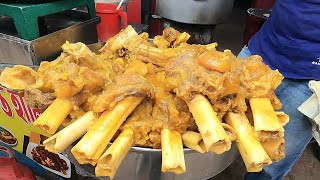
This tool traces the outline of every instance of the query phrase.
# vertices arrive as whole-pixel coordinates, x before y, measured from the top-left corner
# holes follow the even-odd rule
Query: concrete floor
[[[315,156],[314,152],[315,146],[319,146],[318,145],[317,143],[312,143],[311,145],[310,143],[298,161],[292,168],[292,169],[289,173],[284,179],[285,180],[302,180],[300,179],[307,180],[319,180],[320,178],[320,162]]]
[[[215,33],[215,41],[219,43],[218,50],[230,49],[233,53],[237,55],[241,51],[243,39],[243,34],[245,27],[246,14],[246,10],[235,7],[232,14],[228,20],[225,24],[217,25]],[[320,180],[320,161],[315,157],[313,149],[318,144],[314,143],[308,146],[301,157],[295,164],[289,173],[283,180]],[[246,172],[246,170],[240,155],[235,162],[229,167],[221,173],[210,180],[224,180],[226,179],[231,180],[235,180],[244,179]]]
[[[297,161],[288,174],[284,179],[285,180],[316,180],[320,179],[320,161],[315,157],[314,152],[314,146],[318,145],[314,143],[313,143],[308,145],[306,149],[298,161]],[[214,177],[209,180],[239,180],[244,179],[246,172],[246,170],[242,160],[240,156],[239,156],[235,162],[221,173]]]

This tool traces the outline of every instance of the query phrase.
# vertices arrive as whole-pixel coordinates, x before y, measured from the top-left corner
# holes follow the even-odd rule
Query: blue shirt
[[[267,64],[273,69],[278,69],[286,78],[305,79],[311,79],[320,80],[320,0],[277,0],[268,19],[257,34],[249,41],[249,49],[252,54],[257,54],[261,56],[266,64]]]

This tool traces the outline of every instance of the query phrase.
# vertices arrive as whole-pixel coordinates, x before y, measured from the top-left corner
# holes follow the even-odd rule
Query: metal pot
[[[232,11],[234,0],[157,0],[157,12],[161,17],[183,23],[194,24],[201,24],[205,25],[216,24],[222,23]]]
[[[162,173],[161,170],[161,150],[148,148],[132,147],[121,164],[115,176],[115,180],[175,180],[193,180],[197,179],[204,180],[212,177],[218,174],[226,168],[235,160],[239,153],[235,144],[234,143],[229,151],[219,155],[210,152],[203,154],[201,154],[190,149],[184,149],[185,160],[186,164],[187,171],[185,173],[178,175],[171,173]],[[65,151],[67,155],[69,160],[75,165],[79,174],[90,177],[96,179],[109,179],[107,178],[99,178],[95,177],[94,172],[94,167],[90,165],[81,165],[76,161],[71,152],[72,147],[68,147]]]

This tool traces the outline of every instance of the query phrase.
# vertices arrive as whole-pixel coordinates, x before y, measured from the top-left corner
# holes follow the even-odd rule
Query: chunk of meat
[[[169,48],[170,44],[163,36],[161,36],[157,35],[159,36],[155,36],[153,42],[158,48]]]
[[[42,76],[45,83],[43,91],[55,92],[57,97],[62,99],[71,97],[80,92],[94,91],[98,89],[106,83],[111,82],[114,75],[111,64],[107,61],[105,59],[99,58],[87,48],[84,44],[81,43],[71,44],[67,42],[62,46],[64,53],[55,60],[51,62],[42,62],[37,72]]]
[[[153,88],[147,81],[143,76],[147,73],[147,68],[146,64],[134,58],[131,63],[128,64],[129,68],[121,75],[116,77],[114,83],[110,84],[98,97],[93,108],[94,112],[101,112],[105,110],[105,109],[109,109],[113,108],[116,104],[118,102],[125,98],[126,96],[131,95],[143,96],[145,95],[152,96]]]
[[[177,39],[180,34],[180,32],[171,27],[169,28],[167,28],[163,31],[163,35],[162,36],[171,44]]]
[[[281,107],[281,104],[274,94],[274,88],[278,86],[283,77],[279,72],[273,71],[263,63],[261,58],[257,57],[252,57],[244,59],[237,58],[229,51],[219,52],[215,50],[207,50],[205,51],[189,51],[183,55],[172,59],[165,66],[167,80],[173,88],[172,91],[174,91],[178,97],[180,97],[186,101],[193,99],[194,94],[202,94],[208,97],[211,102],[213,109],[217,112],[219,117],[222,118],[226,112],[230,110],[241,113],[247,111],[246,100],[253,97],[268,97],[272,101],[275,108]]]
[[[122,127],[122,128],[126,128],[130,127],[134,131],[135,137],[135,144],[139,146],[147,146],[155,148],[161,148],[161,130],[165,128],[183,133],[189,128],[194,120],[191,118],[191,114],[186,103],[182,99],[177,97],[164,89],[165,85],[165,72],[158,72],[150,71],[146,77],[148,81],[154,88],[154,99],[146,98],[134,111]]]
[[[43,110],[47,108],[55,99],[54,93],[45,93],[41,91],[38,89],[27,87],[24,91],[24,97],[27,103],[30,107],[42,109]]]
[[[118,102],[125,98],[126,96],[131,95],[142,96],[146,95],[151,96],[152,88],[144,78],[138,75],[134,74],[126,74],[126,76],[122,76],[116,79],[115,83],[114,83],[104,90],[102,94],[98,97],[93,109],[96,112],[101,112],[105,110],[106,109],[112,109],[116,104]]]
[[[173,47],[177,47],[184,43],[186,43],[189,39],[191,37],[188,33],[184,32],[180,34],[179,35],[177,38],[173,43]]]
[[[40,74],[33,70],[32,68],[20,65],[16,65],[12,67],[13,68],[8,67],[4,69],[1,73],[0,78],[0,84],[8,88],[16,90],[23,90],[27,88],[27,87],[38,88],[42,87],[44,82]]]
[[[114,41],[111,46],[111,50],[114,52],[115,52],[123,48],[125,43],[127,42],[127,40],[132,38],[133,37],[138,36],[137,32],[132,28],[133,27],[129,25],[129,26],[116,35]]]
[[[274,108],[277,109],[281,109],[282,105],[279,100],[274,93],[274,89],[276,89],[280,84],[284,77],[280,74],[278,70],[272,71],[268,66],[264,64],[261,57],[256,55],[242,60],[243,68],[243,75],[241,79],[241,82],[242,86],[246,88],[248,94],[248,98],[261,98],[266,97],[270,99]]]
[[[55,93],[57,97],[62,99],[71,97],[83,90],[84,91],[91,91],[100,86],[104,83],[105,79],[101,74],[94,71],[86,67],[80,66],[74,63],[69,63],[68,65],[62,66],[53,66],[52,68],[42,72],[43,76],[46,81],[47,88],[52,89]]]
[[[153,147],[153,145],[150,140],[148,135],[151,131],[152,127],[156,127],[157,126],[161,127],[163,125],[161,124],[156,124],[153,122],[152,115],[151,117],[153,103],[151,99],[147,98],[141,102],[127,119],[120,129],[130,128],[135,131],[134,132],[134,136],[135,136],[134,140],[134,144],[139,146],[146,147]]]
[[[209,51],[202,53],[197,59],[199,64],[211,70],[220,72],[222,73],[230,71],[231,61],[230,63],[229,57],[224,54],[226,53],[215,51]]]
[[[71,43],[67,42],[61,46],[64,53],[71,57],[73,63],[74,63],[82,67],[86,67],[94,71],[99,73],[104,76],[106,80],[112,79],[113,75],[112,67],[111,63],[108,63],[106,58],[105,60],[102,56],[98,56],[89,49],[85,44],[81,43],[69,44]]]
[[[155,87],[154,98],[154,103],[152,115],[155,121],[163,122],[163,128],[166,128],[170,130],[175,130],[181,133],[185,132],[190,125],[190,118],[191,114],[186,104],[182,99],[177,97],[173,94],[166,90],[166,85],[165,72],[159,72],[147,75],[148,82]],[[161,129],[158,129],[158,132],[161,132],[162,127]]]

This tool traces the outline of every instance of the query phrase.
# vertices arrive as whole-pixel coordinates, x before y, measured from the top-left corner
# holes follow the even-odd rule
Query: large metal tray
[[[210,152],[203,154],[197,152],[188,148],[184,148],[184,152],[187,171],[183,174],[177,175],[173,173],[162,173],[161,170],[162,157],[161,153],[161,149],[157,149],[137,147],[132,147],[124,159],[119,168],[114,179],[117,180],[197,180],[195,179],[205,180],[215,176],[232,164],[239,155],[236,145],[233,143],[230,150],[220,155]],[[99,178],[95,176],[95,170],[94,166],[88,164],[84,165],[79,164],[71,153],[72,147],[77,143],[73,143],[73,145],[69,146],[65,151],[68,158],[76,167],[78,174],[98,180],[107,180],[110,178],[104,177]],[[105,45],[105,42],[101,42],[89,45],[88,48],[95,53],[99,53],[99,49]],[[149,39],[149,41],[153,41],[153,39]],[[109,143],[109,146],[113,143]]]

